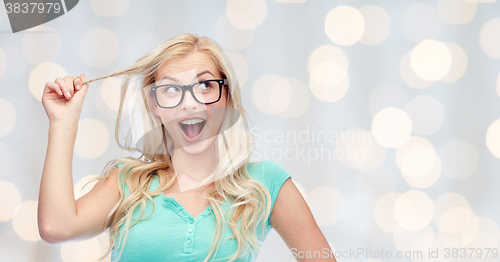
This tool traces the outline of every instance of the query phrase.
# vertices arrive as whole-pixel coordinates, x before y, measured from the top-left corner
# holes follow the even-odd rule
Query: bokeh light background
[[[107,232],[89,240],[52,245],[40,239],[36,223],[38,193],[48,139],[48,120],[40,100],[44,84],[60,76],[85,73],[89,79],[123,68],[175,35],[188,32],[210,37],[221,45],[235,68],[242,89],[242,97],[256,141],[254,161],[268,159],[276,161],[288,171],[307,200],[318,223],[333,249],[340,251],[361,248],[373,251],[422,251],[425,258],[429,249],[460,248],[500,248],[499,180],[500,154],[500,3],[495,0],[448,0],[326,1],[312,0],[144,1],[92,0],[82,1],[66,15],[25,32],[12,34],[4,6],[0,7],[0,164],[0,261],[92,261],[102,254],[107,243]],[[118,148],[113,137],[118,105],[119,79],[109,79],[91,83],[82,112],[74,153],[73,174],[76,199],[91,188],[81,189],[90,176],[99,175],[108,160],[130,155]],[[257,261],[294,261],[278,234],[272,230]],[[470,261],[470,259],[434,259],[368,258],[361,256],[338,261]],[[500,259],[483,259],[479,261],[496,261]]]

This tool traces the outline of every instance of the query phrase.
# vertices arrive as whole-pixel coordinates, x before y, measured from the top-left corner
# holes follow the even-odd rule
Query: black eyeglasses
[[[173,108],[178,106],[183,100],[186,91],[189,90],[193,98],[199,103],[207,105],[215,103],[220,100],[222,92],[222,87],[227,84],[227,79],[214,79],[210,80],[206,80],[187,85],[177,85],[173,84],[157,85],[151,85],[151,91],[154,95],[157,105],[162,108]]]

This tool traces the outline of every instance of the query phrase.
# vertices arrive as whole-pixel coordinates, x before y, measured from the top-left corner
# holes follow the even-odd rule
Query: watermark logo
[[[4,0],[4,4],[13,33],[19,32],[45,23],[55,19],[65,14],[75,7],[79,1],[77,0]]]

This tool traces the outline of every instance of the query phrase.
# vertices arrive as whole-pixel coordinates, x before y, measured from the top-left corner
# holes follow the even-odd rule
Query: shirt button
[[[193,218],[192,220],[191,218],[189,222],[192,224],[194,222]]]
[[[193,230],[192,228],[189,228],[188,231],[189,232],[191,233]]]
[[[188,239],[187,242],[188,245],[190,245],[192,241],[190,240],[192,239]]]

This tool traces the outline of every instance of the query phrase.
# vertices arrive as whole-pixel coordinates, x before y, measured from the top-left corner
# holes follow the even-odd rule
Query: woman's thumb
[[[82,85],[80,90],[78,90],[75,94],[75,98],[76,96],[81,97],[82,101],[85,98],[89,85],[88,83]],[[81,74],[80,77],[82,83],[86,81],[85,74]],[[77,94],[81,93],[80,94],[80,95]]]
[[[89,84],[87,83],[83,85],[82,84],[82,89],[79,91],[82,91],[83,91],[83,89],[86,94]],[[82,83],[86,81],[86,77],[84,73],[80,75],[80,77],[82,81]]]

